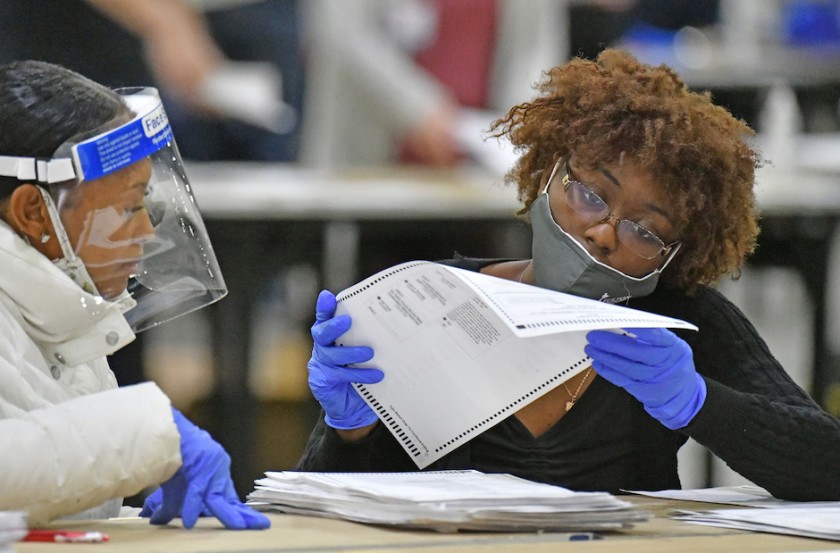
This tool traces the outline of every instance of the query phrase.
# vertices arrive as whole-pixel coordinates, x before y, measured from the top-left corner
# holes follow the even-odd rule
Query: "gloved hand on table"
[[[584,352],[593,359],[592,365],[598,374],[613,384],[623,388],[641,402],[647,412],[671,430],[682,428],[691,422],[704,403],[706,396],[706,382],[695,370],[692,350],[686,342],[667,329],[657,328],[642,329],[624,329],[629,335],[600,330],[590,331],[587,335],[588,343]]]
[[[310,389],[325,411],[325,421],[332,428],[343,430],[359,428],[372,424],[378,420],[376,414],[362,399],[351,383],[377,383],[385,377],[382,371],[372,368],[348,367],[347,365],[369,361],[374,355],[372,348],[364,346],[353,346],[343,347],[335,345],[335,340],[345,333],[351,326],[351,318],[346,315],[335,316],[337,302],[335,296],[325,289],[319,295],[316,306],[316,319],[311,329],[311,333],[314,343],[312,355],[308,363]]]
[[[185,528],[192,528],[200,515],[215,516],[229,529],[264,529],[270,526],[269,519],[241,502],[235,491],[230,475],[230,458],[223,448],[205,431],[194,425],[173,407],[173,416],[181,438],[182,465],[172,477],[145,500],[140,516],[149,517],[152,524],[166,524],[179,515]]]

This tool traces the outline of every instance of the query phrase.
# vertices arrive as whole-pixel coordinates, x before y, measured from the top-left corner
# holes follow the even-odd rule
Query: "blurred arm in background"
[[[201,89],[203,82],[224,62],[225,57],[212,38],[202,14],[195,10],[188,2],[181,0],[86,0],[93,6],[142,40],[147,61],[156,79],[172,94],[182,101],[197,109],[208,109],[202,100]]]

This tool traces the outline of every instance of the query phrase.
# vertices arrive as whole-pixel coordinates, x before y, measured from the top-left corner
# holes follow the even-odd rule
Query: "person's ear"
[[[52,259],[61,257],[61,252],[49,215],[47,207],[37,186],[33,184],[24,184],[17,187],[9,198],[6,213],[6,219],[9,225],[31,245],[43,254]]]

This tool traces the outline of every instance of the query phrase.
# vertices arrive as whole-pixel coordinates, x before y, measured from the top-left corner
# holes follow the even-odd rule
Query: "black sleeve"
[[[822,409],[789,376],[770,352],[765,343],[739,309],[713,289],[703,289],[690,303],[695,306],[692,317],[701,331],[680,333],[692,346],[696,368],[707,382],[707,399],[694,420],[682,431],[712,451],[738,473],[783,500],[840,500],[840,479],[836,476],[840,461],[840,421]]]
[[[417,467],[383,424],[378,424],[369,435],[359,441],[349,442],[342,439],[337,432],[325,423],[322,413],[318,423],[313,430],[303,454],[294,470],[317,472],[385,472],[418,471]]]

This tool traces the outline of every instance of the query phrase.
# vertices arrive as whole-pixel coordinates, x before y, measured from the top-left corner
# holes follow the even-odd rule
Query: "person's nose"
[[[586,230],[585,235],[586,240],[603,254],[608,254],[614,251],[618,245],[618,238],[617,227],[619,220],[614,214],[608,213],[603,219],[593,224]]]
[[[148,214],[144,209],[136,219],[131,230],[131,234],[134,242],[141,243],[147,242],[153,239],[155,235],[154,227]]]

